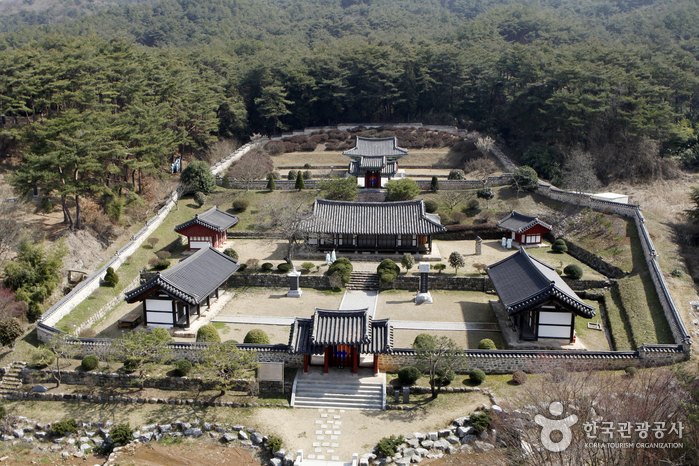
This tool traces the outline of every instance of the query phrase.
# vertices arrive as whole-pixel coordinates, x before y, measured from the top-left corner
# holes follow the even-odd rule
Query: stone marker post
[[[403,403],[408,405],[409,401],[410,387],[403,387],[402,391],[403,393]]]
[[[425,262],[420,262],[419,265],[420,281],[420,285],[418,293],[415,299],[416,304],[427,303],[433,303],[431,295],[429,291],[428,283],[428,279],[430,268],[430,264]]]
[[[477,236],[475,242],[476,240],[475,251],[475,255],[481,255],[482,253],[482,244],[483,240],[479,237]]]
[[[293,271],[286,275],[290,278],[289,290],[287,293],[287,297],[292,297],[299,298],[302,294],[302,290],[300,289],[299,280],[301,273],[297,271],[294,266]]]
[[[395,403],[397,404],[400,403],[401,391],[397,389],[394,392]]]

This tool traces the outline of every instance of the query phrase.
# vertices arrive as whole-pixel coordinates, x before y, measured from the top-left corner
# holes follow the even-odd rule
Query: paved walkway
[[[494,331],[499,332],[501,331],[500,326],[496,323],[462,322],[407,321],[391,320],[392,326],[396,329],[425,330],[450,331],[464,331],[468,330],[475,331]]]
[[[379,291],[348,290],[344,294],[339,310],[354,310],[368,308],[370,314],[373,320],[376,310]]]
[[[283,326],[289,326],[294,322],[294,318],[285,317],[267,316],[239,315],[222,315],[213,320],[215,322],[247,324],[276,325]]]

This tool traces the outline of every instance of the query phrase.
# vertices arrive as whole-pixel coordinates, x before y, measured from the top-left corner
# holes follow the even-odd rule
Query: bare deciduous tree
[[[586,192],[588,193],[596,191],[601,185],[595,171],[595,164],[593,156],[588,152],[586,152],[579,148],[576,148],[567,156],[563,166],[563,178],[566,188],[571,189],[577,192]]]
[[[219,141],[211,145],[209,149],[199,155],[198,158],[207,162],[212,166],[223,159],[227,157],[240,147],[240,142],[234,139],[220,139]]]
[[[264,179],[266,175],[274,169],[274,164],[268,153],[262,150],[258,150],[242,155],[241,159],[234,164],[229,171],[229,175],[236,179],[242,180],[246,182],[246,190],[249,190],[251,183],[257,180]]]
[[[488,183],[489,176],[496,172],[497,168],[494,162],[490,159],[483,157],[467,161],[463,169],[470,174],[475,174],[483,186],[486,187]]]
[[[452,190],[442,190],[439,195],[440,200],[452,211],[453,211],[455,207],[459,204],[462,199],[461,196],[463,192]]]
[[[293,257],[300,243],[305,238],[306,233],[303,228],[304,222],[312,216],[307,197],[300,194],[292,196],[285,196],[282,200],[274,202],[270,202],[261,209],[258,219],[258,228],[272,234],[272,241],[282,237],[286,242],[285,261],[293,267]]]

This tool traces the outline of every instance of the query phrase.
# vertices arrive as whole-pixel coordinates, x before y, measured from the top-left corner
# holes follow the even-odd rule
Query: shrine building
[[[373,189],[380,189],[382,186],[382,177],[389,180],[398,172],[398,159],[408,155],[407,149],[397,147],[397,137],[381,138],[364,138],[357,136],[355,147],[342,153],[352,158],[348,168],[348,173],[359,180],[363,179],[364,183],[364,188]]]
[[[497,226],[510,232],[511,238],[513,242],[525,247],[529,245],[537,245],[541,244],[543,235],[552,231],[552,226],[543,222],[536,217],[527,216],[513,210],[508,216],[498,222]]]
[[[218,209],[216,206],[201,214],[197,214],[193,219],[179,225],[175,226],[174,231],[187,237],[188,241],[188,250],[194,250],[211,246],[215,248],[223,246],[227,240],[227,230],[237,224],[240,219],[236,216]]]

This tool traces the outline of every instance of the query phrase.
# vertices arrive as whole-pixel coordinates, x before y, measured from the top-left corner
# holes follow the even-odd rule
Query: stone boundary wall
[[[227,285],[233,287],[244,287],[248,286],[263,287],[289,288],[290,280],[287,274],[278,274],[274,273],[264,274],[241,273],[235,274],[229,278]],[[329,278],[324,275],[302,275],[299,278],[299,284],[301,288],[331,288]]]
[[[589,266],[596,271],[608,277],[615,278],[622,278],[630,273],[605,261],[600,257],[589,251],[564,238],[563,238],[568,250],[568,254],[569,254],[583,263]]]
[[[77,334],[84,329],[89,327],[100,319],[117,306],[124,300],[126,291],[134,289],[141,284],[141,276],[140,274],[114,298],[110,302],[103,306],[89,318],[75,328],[74,333]]]
[[[116,271],[143,243],[162,223],[174,206],[179,197],[178,191],[174,190],[169,196],[162,207],[155,216],[148,220],[143,228],[133,235],[128,243],[113,255],[115,256],[95,272],[79,284],[68,294],[62,298],[42,315],[38,321],[48,327],[53,327],[79,304],[90,296],[99,286],[106,273],[107,268],[111,267]],[[223,171],[234,161],[241,157],[255,146],[264,141],[257,141],[243,146],[210,169],[214,175]],[[37,336],[40,342],[46,342],[52,335],[44,331],[44,327],[37,326]]]
[[[486,276],[478,277],[454,276],[430,273],[429,278],[429,289],[434,290],[456,290],[465,291],[494,292],[494,288],[489,277]],[[415,275],[400,275],[389,284],[380,284],[381,290],[392,289],[415,291],[419,290],[419,276]],[[564,277],[565,282],[574,290],[578,291],[603,288],[611,286],[612,282],[608,280],[575,280]]]
[[[126,388],[140,386],[140,381],[136,375],[112,373],[88,372],[75,370],[61,372],[61,383],[69,385],[79,385],[109,387],[121,387]],[[219,386],[213,382],[206,382],[197,377],[167,377],[149,378],[144,381],[144,387],[165,390],[180,390],[187,391],[214,390]],[[20,375],[23,384],[46,384],[55,383],[50,370],[39,370],[24,368]],[[251,383],[255,383],[256,379],[238,379],[231,382],[230,390],[239,391],[248,391]],[[260,381],[259,385],[260,391],[279,391],[279,382]],[[291,390],[294,381],[285,381],[285,392]]]
[[[267,180],[260,180],[249,182],[242,181],[231,178],[229,178],[230,182],[230,189],[253,190],[263,190],[267,188]],[[295,180],[275,180],[276,190],[295,190]],[[308,180],[304,180],[304,189],[317,189],[320,181],[323,180],[310,179]],[[218,184],[221,185],[220,180],[217,180]]]
[[[518,371],[531,372],[548,372],[554,367],[563,367],[570,371],[601,370],[622,370],[630,366],[645,367],[669,365],[685,360],[686,356],[681,346],[657,345],[646,345],[633,352],[554,351],[464,350],[465,360],[464,365],[455,371],[464,373],[476,367],[488,374],[510,374]],[[379,359],[379,370],[395,372],[402,367],[418,363],[413,349],[395,349],[393,354],[380,354]]]
[[[433,131],[439,131],[457,135],[462,131],[455,126],[441,125],[424,125],[421,123],[352,123],[348,124],[339,124],[334,126],[307,127],[302,130],[298,130],[290,132],[283,133],[279,136],[273,136],[269,138],[272,140],[279,140],[288,137],[303,135],[309,136],[318,131],[328,131],[336,129],[340,131],[350,130],[355,128],[362,127],[369,129],[377,129],[385,127],[402,128],[424,128]]]

